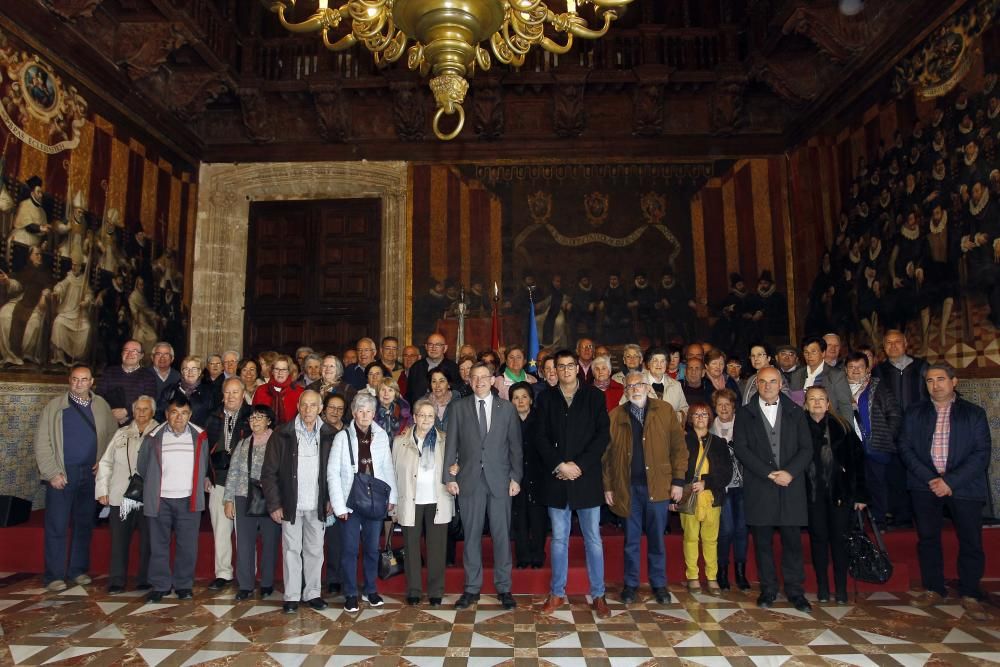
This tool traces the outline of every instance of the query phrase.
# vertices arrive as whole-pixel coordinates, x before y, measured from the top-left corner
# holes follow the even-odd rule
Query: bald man
[[[431,369],[440,368],[446,375],[452,385],[459,381],[458,365],[446,357],[448,348],[445,337],[439,333],[434,333],[427,337],[424,358],[417,361],[411,366],[408,372],[406,393],[405,397],[411,406],[418,399],[426,395],[429,389],[429,381],[428,374]]]

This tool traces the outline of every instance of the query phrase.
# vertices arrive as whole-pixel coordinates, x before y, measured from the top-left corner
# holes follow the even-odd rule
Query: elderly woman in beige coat
[[[130,548],[133,532],[140,531],[140,562],[137,580],[139,590],[149,589],[147,576],[150,551],[149,535],[142,512],[131,512],[123,519],[120,512],[120,506],[132,474],[136,472],[138,453],[144,437],[159,424],[153,418],[156,402],[152,397],[144,395],[137,398],[133,405],[133,421],[119,429],[112,438],[99,462],[95,483],[95,498],[103,505],[110,508],[109,525],[111,540],[111,552],[108,593],[113,594],[123,593],[125,589]]]
[[[397,485],[396,521],[403,527],[406,553],[404,564],[407,583],[407,604],[418,605],[421,599],[421,577],[420,540],[422,534],[426,543],[428,595],[431,606],[440,606],[443,597],[445,578],[445,550],[449,525],[454,512],[454,500],[442,483],[445,451],[445,433],[435,427],[436,409],[427,398],[416,401],[413,412],[414,424],[394,439],[392,453]]]

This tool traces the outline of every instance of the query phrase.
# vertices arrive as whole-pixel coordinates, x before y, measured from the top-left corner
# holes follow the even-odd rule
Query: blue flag
[[[529,305],[528,342],[527,348],[528,356],[528,371],[537,375],[537,359],[539,351],[539,343],[533,296],[529,300]]]

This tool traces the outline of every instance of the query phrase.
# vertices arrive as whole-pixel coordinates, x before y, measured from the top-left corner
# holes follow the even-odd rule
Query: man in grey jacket
[[[69,391],[52,399],[42,411],[34,441],[35,456],[41,479],[46,485],[46,505],[44,539],[44,582],[49,591],[57,592],[67,589],[67,579],[83,586],[92,582],[88,574],[95,503],[95,476],[97,463],[118,426],[106,400],[92,393],[93,377],[88,365],[73,365],[69,375]],[[68,545],[69,527],[72,522],[72,543]],[[72,550],[67,564],[67,545]]]
[[[205,506],[205,493],[210,493],[213,487],[210,477],[207,433],[191,423],[191,404],[182,392],[176,392],[166,405],[166,422],[152,431],[143,442],[138,456],[137,471],[143,478],[143,510],[150,532],[149,582],[153,588],[146,600],[157,603],[173,589],[179,600],[191,599],[197,556],[200,523]],[[171,532],[176,538],[173,572],[170,565]]]

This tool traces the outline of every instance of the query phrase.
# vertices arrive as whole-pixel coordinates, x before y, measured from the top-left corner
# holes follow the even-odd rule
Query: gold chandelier
[[[606,35],[611,23],[632,0],[566,0],[566,12],[556,14],[541,0],[349,0],[337,8],[329,8],[329,0],[319,0],[318,11],[301,23],[289,23],[285,13],[294,6],[297,0],[265,0],[287,30],[298,33],[320,32],[325,48],[340,52],[360,42],[373,53],[376,64],[382,65],[399,60],[410,40],[414,42],[407,51],[408,66],[422,75],[433,73],[430,86],[438,106],[432,125],[435,135],[442,140],[454,139],[461,132],[466,117],[462,106],[469,85],[467,80],[477,67],[487,71],[491,65],[491,55],[480,43],[488,40],[493,56],[501,63],[520,67],[532,46],[537,45],[553,54],[565,54],[572,48],[574,37],[596,39]],[[595,30],[577,12],[577,3],[595,6],[597,19],[604,24]],[[350,32],[335,41],[330,41],[330,30],[336,30],[345,19],[351,20]],[[456,128],[446,134],[440,128],[441,117],[458,113]],[[566,42],[560,43],[544,35],[547,24],[556,32],[566,34]]]

